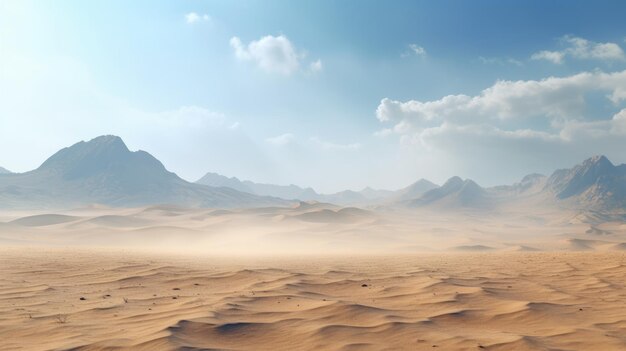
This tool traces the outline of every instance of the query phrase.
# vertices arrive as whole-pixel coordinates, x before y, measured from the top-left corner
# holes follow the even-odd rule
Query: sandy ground
[[[53,350],[66,349],[89,350],[191,350],[195,349],[244,350],[431,350],[435,348],[446,350],[626,350],[626,255],[622,252],[578,252],[423,254],[396,256],[310,257],[271,259],[166,256],[153,254],[101,250],[4,248],[0,250],[0,350]]]
[[[9,246],[131,248],[136,250],[179,252],[218,255],[270,255],[323,253],[339,255],[354,254],[384,254],[451,251],[622,251],[626,250],[626,225],[622,217],[599,216],[592,213],[580,213],[566,210],[517,208],[513,210],[455,212],[451,211],[343,208],[328,204],[302,204],[292,207],[276,207],[234,210],[181,208],[172,206],[155,206],[143,208],[88,208],[72,210],[31,212],[7,211],[0,212],[0,247]]]

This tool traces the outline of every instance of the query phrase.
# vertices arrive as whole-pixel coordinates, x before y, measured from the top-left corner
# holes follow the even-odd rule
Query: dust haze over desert
[[[330,2],[142,2],[12,1],[0,1],[0,307],[0,350],[626,350],[626,70],[624,5],[608,1],[564,4],[537,2]]]

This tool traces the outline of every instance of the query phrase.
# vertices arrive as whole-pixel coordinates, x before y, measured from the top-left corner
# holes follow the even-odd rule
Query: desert
[[[0,268],[0,311],[0,337],[3,349],[14,350],[384,350],[580,350],[588,349],[621,350],[626,346],[624,317],[626,310],[624,287],[626,256],[621,252],[569,252],[461,253],[406,255],[247,258],[161,255],[122,251],[56,248],[52,249],[3,249]]]
[[[626,348],[626,294],[623,287],[626,276],[626,233],[620,221],[593,222],[578,213],[548,211],[531,221],[518,214],[489,216],[480,211],[445,213],[424,209],[388,211],[339,206],[314,202],[297,202],[290,206],[243,209],[205,209],[162,205],[132,208],[96,206],[60,211],[4,211],[0,228],[0,311],[0,350],[22,350],[423,350],[436,348],[446,350],[582,350],[601,345],[606,351]]]
[[[304,1],[268,0],[0,0],[0,351],[335,351],[382,350],[626,351],[626,10],[626,1],[456,0],[326,0]]]
[[[581,350],[601,345],[605,351],[626,348],[625,327],[626,230],[621,209],[624,166],[616,166],[603,156],[594,156],[571,168],[557,171],[552,176],[530,175],[513,185],[485,188],[468,179],[453,177],[441,186],[422,180],[396,191],[371,191],[324,195],[304,190],[315,199],[300,200],[238,191],[228,187],[187,182],[169,172],[151,154],[131,152],[119,137],[103,136],[61,150],[32,172],[0,175],[4,205],[0,215],[0,350],[413,350],[437,348],[447,350]],[[264,185],[260,189],[302,192],[302,188]],[[225,179],[212,175],[212,181]]]

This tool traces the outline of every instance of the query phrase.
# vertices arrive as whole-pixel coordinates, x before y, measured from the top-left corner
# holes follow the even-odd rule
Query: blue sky
[[[132,149],[144,149],[155,155],[171,170],[192,181],[209,171],[256,181],[308,186],[326,192],[370,186],[395,189],[423,177],[441,183],[454,174],[471,178],[483,185],[510,183],[533,171],[546,173],[601,152],[617,163],[626,162],[622,151],[626,145],[626,22],[623,18],[626,8],[621,2],[534,1],[427,1],[313,1],[132,1],[4,1],[0,2],[0,165],[17,172],[33,169],[58,148],[103,134],[119,134]]]

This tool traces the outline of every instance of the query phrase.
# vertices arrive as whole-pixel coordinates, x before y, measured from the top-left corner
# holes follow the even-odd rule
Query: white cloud
[[[564,78],[550,77],[542,80],[514,81],[499,81],[476,96],[460,95],[448,95],[438,100],[428,101],[411,100],[404,102],[384,98],[378,106],[376,113],[380,121],[393,121],[414,124],[430,124],[444,121],[464,124],[474,122],[497,121],[538,117],[547,118],[552,121],[584,118],[585,94],[593,91],[608,92],[607,98],[616,105],[626,100],[626,71],[612,73],[594,72],[585,72]]]
[[[626,108],[620,111],[613,116],[611,126],[611,131],[616,134],[622,134],[626,135]]]
[[[289,75],[298,70],[300,66],[300,61],[304,55],[298,53],[293,45],[288,38],[282,35],[278,36],[273,36],[269,35],[255,41],[251,41],[248,45],[244,45],[238,37],[231,38],[230,45],[234,49],[236,58],[243,61],[251,61],[257,64],[259,67],[267,72],[280,73],[280,74]]]
[[[413,51],[414,54],[418,56],[425,56],[426,54],[426,50],[422,47],[415,44],[410,44],[409,47],[410,50]]]
[[[479,56],[478,60],[482,63],[485,64],[492,64],[503,65],[510,64],[518,66],[523,66],[523,62],[520,61],[509,57],[505,58],[493,57],[487,57]]]
[[[565,37],[561,39],[572,46],[566,50],[574,57],[584,59],[617,60],[624,60],[624,53],[620,46],[614,43],[597,43],[578,37],[565,36]]]
[[[317,137],[311,137],[310,140],[313,144],[323,149],[328,150],[357,150],[361,148],[361,144],[359,143],[342,144],[326,141],[321,139]]]
[[[420,57],[425,57],[427,53],[426,54],[426,50],[422,47],[416,44],[408,44],[408,49],[405,53],[401,54],[401,57],[408,57],[414,55]]]
[[[275,137],[267,138],[266,141],[271,144],[277,146],[284,146],[289,144],[295,141],[295,135],[294,135],[290,133],[286,133]]]
[[[482,166],[489,162],[519,159],[534,165],[534,159],[541,159],[547,169],[556,161],[569,160],[576,162],[595,153],[609,153],[626,148],[626,71],[607,73],[595,71],[560,78],[552,77],[541,80],[515,81],[498,81],[475,96],[463,95],[448,95],[437,100],[425,101],[410,100],[404,102],[383,98],[375,112],[379,121],[393,125],[376,133],[377,136],[398,135],[402,144],[431,152],[446,152],[452,161],[468,160],[480,155]],[[592,107],[586,96],[604,93],[607,100],[618,112],[602,115]],[[514,170],[523,171],[522,166],[510,165]],[[475,172],[482,174],[477,166]]]
[[[544,51],[546,50],[535,53],[531,57],[532,60],[546,60],[551,62],[555,64],[561,64],[563,61],[564,56],[565,58],[565,54],[564,52],[552,51]]]
[[[315,73],[320,72],[323,70],[323,66],[321,60],[319,60],[319,59],[315,61],[310,63],[309,68],[311,72]]]
[[[187,23],[192,24],[193,24],[200,21],[200,20],[205,21],[209,21],[211,17],[207,14],[203,14],[201,15],[195,12],[190,12],[184,16]]]
[[[578,59],[614,60],[623,60],[626,58],[623,50],[618,44],[609,42],[605,43],[597,43],[583,38],[570,36],[566,35],[559,40],[561,44],[566,47],[562,50],[558,51],[541,51],[532,55],[530,59],[537,60],[547,60],[556,64],[561,64],[566,56]]]

